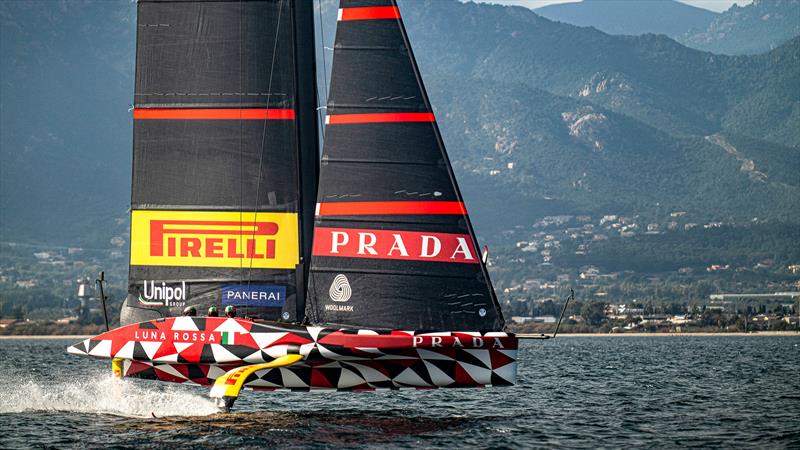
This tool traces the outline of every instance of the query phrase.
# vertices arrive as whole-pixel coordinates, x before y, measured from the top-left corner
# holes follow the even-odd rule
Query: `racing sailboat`
[[[313,2],[304,0],[182,1],[139,0],[137,40],[129,292],[121,310],[120,327],[68,347],[69,353],[111,360],[116,376],[213,385],[210,393],[229,409],[243,387],[259,390],[356,390],[498,386],[515,384],[518,337],[503,331],[504,321],[395,0],[340,0],[323,150],[319,157]],[[193,315],[212,306],[238,308],[239,318]]]

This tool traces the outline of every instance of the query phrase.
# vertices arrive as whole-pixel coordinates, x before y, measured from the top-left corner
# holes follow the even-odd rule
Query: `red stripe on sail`
[[[249,108],[245,109],[223,108],[136,108],[133,115],[134,119],[139,120],[293,120],[296,112],[292,109],[261,109]]]
[[[326,119],[326,124],[346,124],[369,123],[415,122],[435,122],[434,114],[429,112],[404,112],[402,113],[382,113],[360,114],[349,114],[329,115]]]
[[[401,18],[399,10],[396,6],[385,6],[381,7],[361,7],[341,8],[339,11],[339,20],[342,21],[369,20],[382,19],[397,19]]]
[[[390,201],[388,202],[354,202],[318,203],[317,216],[349,216],[372,215],[467,215],[463,202],[441,201],[428,201],[416,202]]]

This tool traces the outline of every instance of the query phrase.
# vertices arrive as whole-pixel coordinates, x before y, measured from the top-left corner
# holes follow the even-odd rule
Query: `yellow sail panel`
[[[133,210],[131,221],[131,265],[150,266],[175,266],[286,269],[293,269],[299,262],[298,213],[246,212]]]

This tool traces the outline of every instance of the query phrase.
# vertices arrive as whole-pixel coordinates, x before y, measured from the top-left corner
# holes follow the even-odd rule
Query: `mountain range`
[[[479,234],[491,241],[496,232],[552,214],[591,214],[624,213],[651,215],[665,210],[688,211],[703,220],[745,221],[756,218],[800,224],[800,38],[795,38],[767,53],[751,56],[716,55],[688,48],[663,35],[615,36],[595,29],[554,22],[524,8],[459,2],[455,0],[402,0],[401,10],[457,175]],[[87,2],[61,2],[42,9],[33,3],[7,2],[0,4],[0,225],[0,240],[107,247],[110,237],[125,234],[130,183],[131,117],[128,109],[132,96],[135,8],[130,2]],[[338,1],[322,0],[325,45],[331,47]],[[331,68],[328,53],[319,67]]]
[[[717,16],[706,27],[695,27],[677,38],[684,45],[709,52],[735,55],[740,54],[755,54],[774,49],[790,39],[800,35],[800,0],[754,0],[751,4],[741,7],[736,5]]]
[[[800,114],[800,39],[795,39],[769,53],[750,57],[714,55],[687,48],[664,36],[612,36],[594,29],[555,23],[522,8],[432,1],[418,2],[403,2],[406,21],[423,73],[436,75],[442,82],[430,89],[434,106],[452,120],[443,121],[446,137],[458,144],[449,146],[462,170],[504,191],[520,192],[527,196],[561,201],[583,210],[653,211],[665,207],[687,209],[701,217],[743,219],[748,215],[796,220],[800,211],[798,199],[800,180],[792,171],[800,169]],[[754,170],[770,166],[763,179],[752,174]],[[773,158],[780,158],[785,164],[773,164]]]
[[[638,2],[626,0],[585,0],[578,2],[555,4],[535,9],[535,13],[552,20],[586,27],[590,26],[607,33],[622,35],[664,34],[690,47],[719,54],[737,55],[762,53],[773,49],[800,34],[800,0],[756,0],[745,6],[734,5],[723,13],[716,13],[672,0],[651,0]]]
[[[536,13],[551,20],[584,27],[594,27],[606,33],[623,35],[662,34],[675,38],[692,29],[706,28],[718,15],[717,13],[673,0],[653,0],[634,2],[627,0],[584,0],[579,2],[554,4],[535,9]]]
[[[92,247],[107,247],[110,237],[120,233],[126,225],[115,220],[126,216],[130,195],[132,121],[128,110],[132,101],[135,39],[135,4],[127,1],[100,2],[80,0],[65,2],[0,2],[0,240],[82,245]]]

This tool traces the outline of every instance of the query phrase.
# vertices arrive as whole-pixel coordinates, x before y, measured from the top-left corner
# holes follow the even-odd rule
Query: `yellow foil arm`
[[[270,362],[239,367],[226,372],[223,376],[217,378],[210,392],[210,397],[224,400],[224,410],[229,410],[235,400],[238,396],[246,380],[250,375],[258,370],[288,366],[302,359],[302,355],[293,354],[278,357]]]

